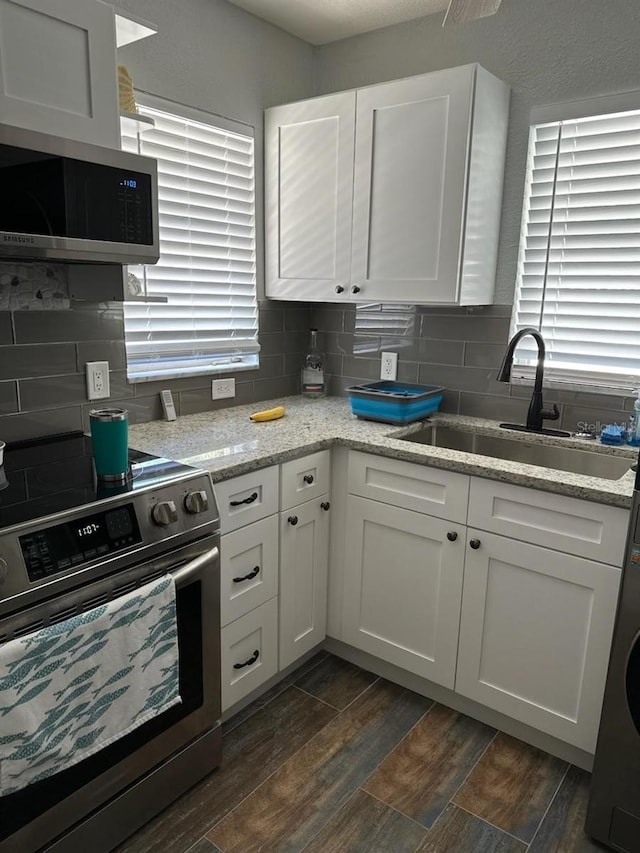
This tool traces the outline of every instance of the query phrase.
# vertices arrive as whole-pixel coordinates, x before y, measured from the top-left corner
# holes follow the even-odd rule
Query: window
[[[640,109],[535,124],[531,127],[512,332],[528,326],[540,329],[547,345],[547,374],[552,380],[609,390],[626,389],[640,385]],[[537,349],[529,336],[516,348],[517,364],[524,366],[523,375],[529,375],[536,361]]]
[[[139,106],[140,113],[154,120],[155,126],[139,134],[123,132],[123,148],[158,159],[160,258],[158,264],[128,269],[142,281],[143,300],[124,303],[128,379],[135,382],[258,367],[255,243],[254,142],[252,136],[209,123],[214,119],[189,110],[180,116],[152,106]]]

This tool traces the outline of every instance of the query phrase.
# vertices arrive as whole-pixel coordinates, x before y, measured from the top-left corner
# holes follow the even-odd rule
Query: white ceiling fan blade
[[[500,6],[502,0],[450,0],[443,23],[443,27],[448,25],[465,23],[469,21],[495,14]]]

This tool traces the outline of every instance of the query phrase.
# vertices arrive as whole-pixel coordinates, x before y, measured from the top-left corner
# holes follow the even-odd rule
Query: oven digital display
[[[30,580],[36,581],[70,568],[79,566],[142,542],[133,504],[123,506],[93,514],[40,531],[19,537],[20,544]]]

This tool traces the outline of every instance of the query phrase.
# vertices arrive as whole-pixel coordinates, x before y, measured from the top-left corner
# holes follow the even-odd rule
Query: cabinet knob
[[[289,516],[287,520],[289,524],[293,526],[297,525],[298,521],[298,517],[294,515],[295,516]]]
[[[330,509],[330,502],[326,501],[325,501],[320,504],[322,510],[327,511]]]
[[[359,293],[361,289],[359,286],[355,285],[353,285],[351,289],[351,291],[354,295],[355,294]]]
[[[309,474],[305,474],[307,475],[304,475],[303,480],[306,484],[310,485],[314,483],[314,479],[313,475]]]
[[[458,533],[455,531],[450,531],[446,534],[448,541],[452,542],[456,541],[458,537]]]
[[[335,292],[339,294],[343,293],[344,291],[344,287],[341,285],[337,285],[335,288]]]
[[[479,549],[481,545],[481,541],[478,539],[471,539],[469,542],[470,547],[475,550]]]

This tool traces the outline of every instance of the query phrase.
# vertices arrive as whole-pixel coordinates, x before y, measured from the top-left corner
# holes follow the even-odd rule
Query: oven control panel
[[[21,536],[19,541],[29,580],[33,582],[73,567],[77,567],[125,548],[139,544],[142,540],[133,504],[129,503],[112,509],[76,518],[70,521]]]

